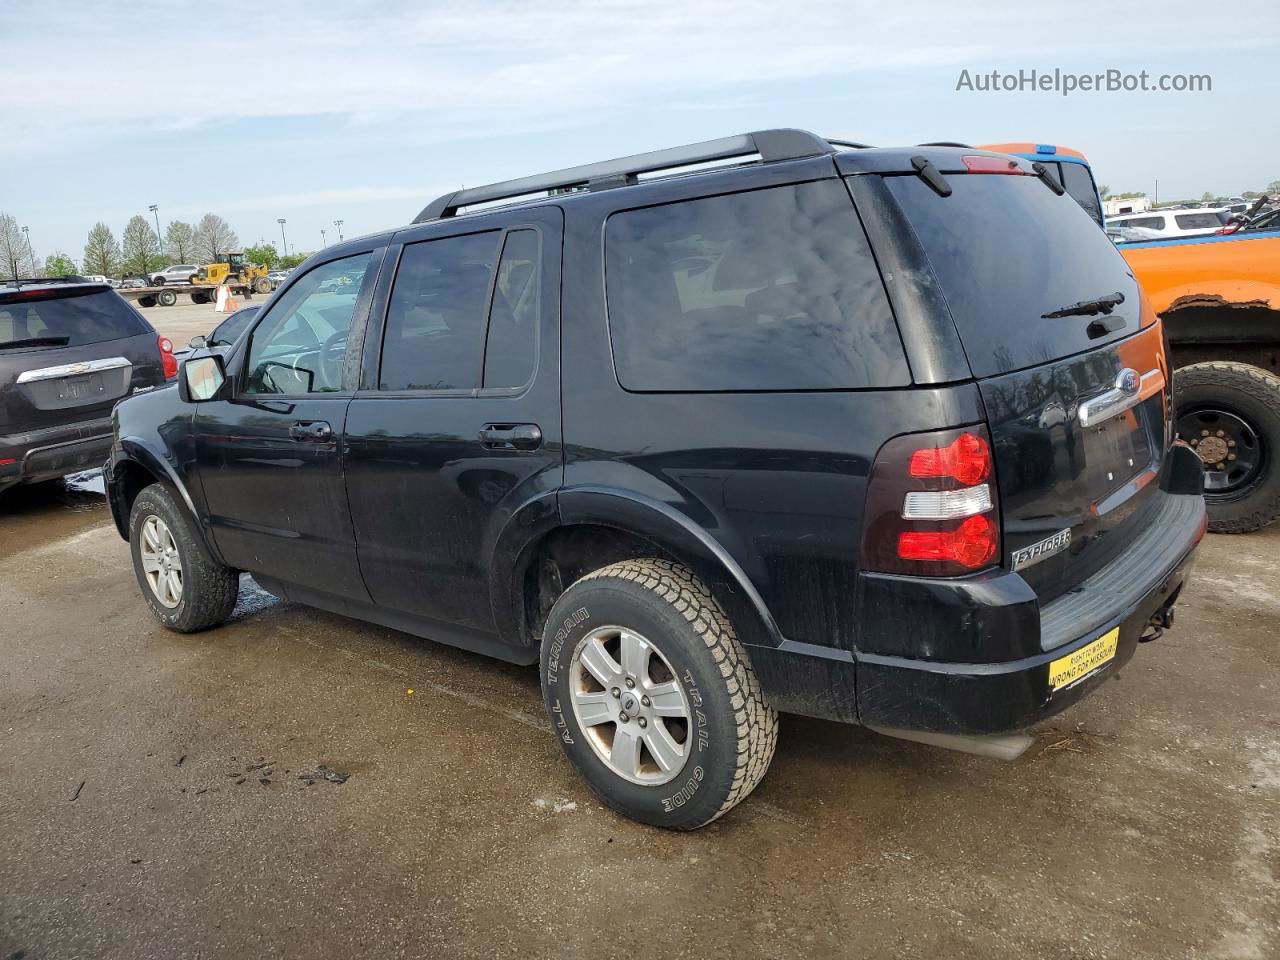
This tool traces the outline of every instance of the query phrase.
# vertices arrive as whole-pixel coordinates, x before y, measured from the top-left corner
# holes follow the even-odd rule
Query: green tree
[[[105,223],[97,222],[89,232],[84,250],[82,261],[83,270],[86,274],[110,276],[116,272],[121,259],[121,250],[110,229]]]
[[[1257,192],[1247,190],[1242,192],[1241,196],[1243,199],[1250,200],[1255,199],[1261,195]]]
[[[292,269],[296,267],[306,260],[312,254],[306,253],[294,253],[279,257],[278,266],[281,269]]]
[[[44,275],[50,277],[59,277],[75,275],[77,271],[74,261],[66,254],[59,251],[46,256],[44,267]]]
[[[17,279],[23,277],[35,277],[38,272],[31,255],[29,241],[15,218],[5,212],[0,212],[0,275]]]
[[[1273,197],[1280,195],[1280,180],[1273,180],[1266,187],[1265,192],[1269,195]]]
[[[136,215],[129,220],[122,235],[122,268],[127,274],[148,275],[156,265],[160,252],[160,241],[146,218],[140,215]]]
[[[207,212],[201,219],[194,230],[194,247],[196,259],[203,263],[221,262],[226,255],[239,249],[239,238],[222,217]]]
[[[1101,185],[1097,187],[1101,199],[1105,200],[1111,197],[1110,187],[1107,185]]]
[[[265,243],[260,245],[245,247],[244,254],[247,260],[251,263],[264,266],[274,270],[281,259],[273,243]]]
[[[189,263],[194,261],[196,255],[195,248],[195,228],[189,223],[181,221],[172,221],[167,225],[164,241],[165,252],[172,258],[174,263]]]

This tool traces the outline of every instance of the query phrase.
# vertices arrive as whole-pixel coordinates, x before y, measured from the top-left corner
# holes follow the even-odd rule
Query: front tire
[[[1191,365],[1175,371],[1175,403],[1178,436],[1192,444],[1206,465],[1205,495],[1210,531],[1218,533],[1243,533],[1257,530],[1280,518],[1280,379],[1268,371],[1246,363],[1217,361]]]
[[[191,521],[166,488],[160,484],[151,484],[138,494],[130,513],[129,540],[135,574],[144,597],[156,618],[165,628],[182,633],[201,631],[224,622],[234,609],[238,593],[238,574],[209,557],[194,531]]]
[[[156,296],[157,303],[162,306],[172,306],[176,304],[177,300],[177,293],[172,290],[160,290]]]
[[[570,586],[552,608],[542,642],[541,669],[544,698],[556,734],[568,758],[605,805],[637,821],[677,830],[694,830],[718,818],[746,797],[765,775],[777,744],[777,713],[767,704],[745,652],[725,614],[705,586],[685,568],[663,559],[626,560],[594,571]]]

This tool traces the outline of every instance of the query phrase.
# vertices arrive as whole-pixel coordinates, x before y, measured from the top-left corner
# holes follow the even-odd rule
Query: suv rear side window
[[[608,220],[605,239],[606,283],[610,332],[619,382],[627,390],[680,392],[848,389],[907,385],[909,373],[900,337],[866,236],[843,183],[830,180],[694,200],[617,213]]]
[[[1174,217],[1176,225],[1182,229],[1216,229],[1222,225],[1222,221],[1216,213],[1194,213],[1192,214],[1179,214]]]
[[[478,388],[483,360],[485,328],[485,307],[501,234],[500,230],[426,241],[405,245],[390,296],[379,379],[380,391],[468,389]]]
[[[1112,221],[1114,225],[1135,228],[1142,228],[1158,230],[1163,230],[1165,227],[1165,218],[1161,216],[1159,217],[1133,218]]]
[[[27,341],[38,341],[41,346],[76,346],[126,338],[152,332],[146,322],[117,294],[105,290],[86,294],[56,296],[52,300],[26,299],[0,303],[0,349],[10,346],[17,347]]]

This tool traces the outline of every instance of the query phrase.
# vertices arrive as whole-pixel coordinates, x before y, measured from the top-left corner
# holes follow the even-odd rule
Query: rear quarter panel
[[[565,491],[607,489],[657,502],[688,520],[733,559],[762,599],[784,639],[849,649],[856,647],[855,601],[866,479],[880,445],[892,435],[980,421],[985,416],[974,384],[928,388],[804,393],[629,393],[619,386],[610,345],[603,278],[603,229],[610,198],[607,192],[566,201],[565,275],[578,279],[564,288],[562,310],[563,429],[566,449]],[[645,537],[632,511],[624,527]],[[609,518],[574,517],[576,522],[608,522]]]

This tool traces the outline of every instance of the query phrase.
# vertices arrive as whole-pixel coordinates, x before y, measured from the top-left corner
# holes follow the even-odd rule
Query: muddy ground
[[[602,808],[570,771],[544,721],[535,673],[270,598],[245,580],[235,622],[194,638],[162,631],[141,602],[126,551],[92,482],[13,491],[0,507],[0,958],[141,957],[661,957],[1232,958],[1263,960],[1280,956],[1280,531],[1207,539],[1173,633],[1141,650],[1119,679],[1037,732],[1037,747],[1012,764],[954,754],[824,722],[786,717],[773,770],[746,804],[699,834],[675,835],[633,824]]]

